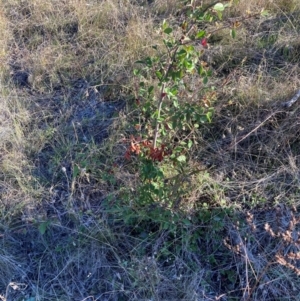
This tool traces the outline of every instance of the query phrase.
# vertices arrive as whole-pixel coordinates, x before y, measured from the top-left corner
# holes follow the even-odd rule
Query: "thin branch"
[[[282,107],[286,108],[290,108],[299,98],[300,100],[300,88],[296,93],[292,99],[286,102],[282,103]]]
[[[164,96],[163,93],[165,88],[165,84],[166,83],[162,84],[160,96],[158,107],[158,112],[156,120],[155,130],[154,135],[153,146],[154,150],[156,147],[157,141],[159,130],[159,124],[160,114],[162,106]]]
[[[273,116],[278,113],[280,113],[280,111],[275,111],[277,112],[274,112],[270,114],[257,126],[248,133],[241,138],[237,141],[231,144],[228,148],[228,149],[232,149],[233,148],[242,141],[248,137],[254,132],[258,130],[261,126]]]

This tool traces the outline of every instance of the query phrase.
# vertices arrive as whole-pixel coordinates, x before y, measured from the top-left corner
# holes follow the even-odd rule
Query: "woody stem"
[[[157,140],[159,131],[160,121],[160,116],[163,100],[164,96],[163,93],[165,88],[165,84],[166,83],[162,84],[161,90],[160,97],[158,105],[158,111],[156,121],[155,129],[154,133],[153,148],[155,149],[157,144]]]

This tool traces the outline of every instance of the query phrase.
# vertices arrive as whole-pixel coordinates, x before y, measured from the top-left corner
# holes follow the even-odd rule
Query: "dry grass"
[[[300,85],[299,1],[288,0],[260,1],[241,1],[227,12],[231,19],[262,11],[263,6],[270,11],[267,18],[254,18],[244,21],[237,30],[237,38],[232,40],[227,31],[220,31],[209,38],[210,47],[203,57],[214,69],[209,84],[216,86],[215,115],[213,123],[202,128],[195,137],[197,141],[192,153],[191,168],[200,166],[205,172],[195,175],[181,184],[185,195],[171,212],[162,207],[140,208],[133,203],[139,179],[135,161],[128,162],[123,158],[126,147],[122,139],[134,130],[130,123],[138,115],[131,103],[135,88],[132,72],[134,61],[151,53],[151,45],[160,43],[157,27],[162,18],[177,19],[173,16],[183,8],[179,1],[156,1],[79,0],[69,1],[3,0],[0,4],[0,236],[1,240],[0,269],[0,299],[5,300],[79,300],[204,300],[299,300],[299,145],[299,103],[287,108],[280,105],[292,97]]]
[[[99,2],[95,1],[74,1],[70,2],[52,1],[48,3],[37,1],[28,1],[28,3],[9,1],[2,5],[7,17],[12,19],[8,24],[12,38],[10,42],[13,52],[10,62],[11,67],[15,72],[21,70],[28,73],[32,87],[36,91],[43,92],[50,91],[56,88],[70,84],[73,80],[85,79],[92,84],[102,84],[110,80],[116,84],[116,78],[122,78],[127,79],[130,72],[128,68],[141,54],[147,52],[154,38],[153,24],[146,9],[133,4],[129,1],[121,2],[108,0]]]

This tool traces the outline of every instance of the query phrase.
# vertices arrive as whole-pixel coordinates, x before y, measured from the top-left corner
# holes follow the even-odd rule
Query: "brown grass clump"
[[[46,4],[38,1],[30,1],[22,4],[11,1],[6,2],[3,6],[6,17],[12,21],[8,24],[12,37],[10,43],[14,49],[10,64],[14,72],[20,69],[27,72],[30,77],[30,83],[36,91],[50,91],[55,88],[67,85],[72,81],[83,78],[94,84],[102,84],[109,80],[116,83],[115,77],[128,79],[128,66],[143,53],[147,52],[149,47],[153,41],[152,21],[148,16],[147,10],[133,4],[128,1],[121,4],[117,1],[107,0],[100,3],[95,2],[75,1],[70,2],[52,1]]]

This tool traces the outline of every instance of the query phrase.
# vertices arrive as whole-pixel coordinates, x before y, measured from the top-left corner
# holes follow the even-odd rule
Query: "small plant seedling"
[[[166,169],[172,169],[175,175],[184,175],[187,170],[191,173],[188,167],[189,153],[194,143],[193,135],[202,125],[211,121],[213,114],[212,103],[216,95],[214,88],[208,86],[209,78],[212,74],[207,63],[201,59],[205,51],[209,46],[208,40],[210,33],[206,31],[205,24],[213,22],[222,22],[222,14],[228,4],[216,3],[206,6],[198,4],[194,1],[188,1],[179,24],[170,24],[164,19],[159,30],[162,40],[163,50],[158,45],[153,46],[155,55],[143,59],[136,62],[141,67],[134,70],[134,74],[137,78],[136,91],[136,104],[140,111],[139,123],[133,125],[137,132],[136,136],[132,134],[126,141],[129,145],[125,154],[125,158],[130,160],[133,155],[138,158],[142,183],[140,189],[139,202],[167,201],[172,203],[172,199],[178,199],[178,194],[181,189],[176,189],[182,185],[180,178],[172,183],[178,186],[174,191],[171,183],[166,185]],[[231,28],[231,36],[236,37],[235,29]]]

